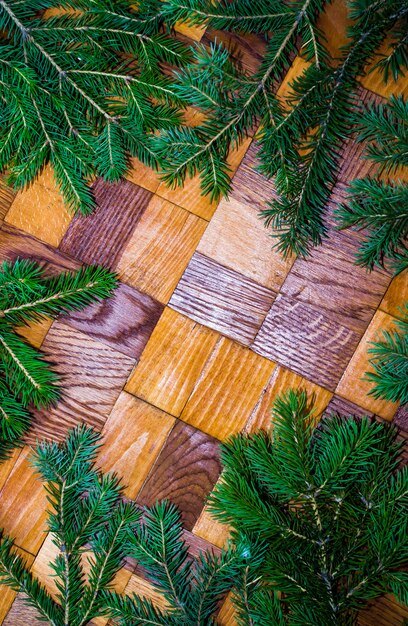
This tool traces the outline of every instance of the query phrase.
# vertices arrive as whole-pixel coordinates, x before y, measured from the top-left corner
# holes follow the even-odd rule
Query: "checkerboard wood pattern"
[[[361,235],[335,231],[330,215],[352,175],[367,173],[367,163],[358,160],[362,149],[351,141],[344,147],[340,175],[328,207],[331,237],[306,260],[280,257],[272,247],[271,238],[256,215],[274,191],[273,184],[255,172],[257,147],[250,136],[230,157],[235,184],[230,198],[216,204],[201,196],[197,180],[188,180],[185,189],[169,190],[153,172],[135,160],[126,180],[111,186],[99,179],[93,184],[98,206],[93,216],[72,218],[65,210],[48,168],[31,188],[16,195],[0,183],[0,260],[30,257],[46,264],[48,272],[77,268],[82,263],[102,263],[118,272],[122,284],[111,299],[55,321],[32,325],[23,333],[45,352],[64,381],[64,397],[51,411],[37,411],[27,444],[39,437],[61,438],[72,425],[84,420],[102,432],[104,444],[98,462],[105,471],[117,471],[123,478],[127,496],[142,504],[152,504],[156,499],[169,498],[180,507],[185,525],[185,538],[193,555],[206,548],[219,549],[228,536],[228,528],[211,520],[204,503],[220,474],[218,443],[234,433],[269,426],[271,402],[285,389],[302,387],[315,394],[319,415],[328,410],[357,414],[369,414],[398,423],[404,435],[408,430],[407,414],[394,405],[368,397],[369,386],[362,378],[367,366],[367,345],[382,328],[390,328],[408,294],[407,277],[392,279],[386,271],[376,270],[369,275],[352,263]],[[53,593],[48,563],[55,549],[45,527],[46,496],[28,463],[29,448],[25,447],[0,467],[0,525],[12,536],[34,571]],[[23,596],[2,588],[0,596],[0,623],[10,626],[38,623],[33,609],[25,605]],[[388,596],[367,609],[361,617],[361,626],[400,625],[408,613]],[[135,590],[159,603],[163,601],[130,560],[117,576],[116,587],[127,594]],[[342,0],[334,1],[321,22],[330,42],[341,39],[345,20]],[[248,69],[259,64],[263,42],[252,36],[233,38]],[[361,98],[366,101],[388,96],[374,74],[361,85]],[[221,626],[234,626],[235,620],[229,597],[218,614]],[[206,42],[221,34],[182,28],[183,35]],[[290,79],[302,68],[304,61],[296,57],[289,73]],[[288,77],[279,91],[286,91]]]

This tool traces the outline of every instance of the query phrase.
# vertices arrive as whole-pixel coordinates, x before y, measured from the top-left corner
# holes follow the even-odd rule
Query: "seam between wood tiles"
[[[279,367],[280,367],[277,363],[268,381],[263,389],[259,398],[242,430],[244,432],[248,432],[252,425],[257,411],[262,402],[267,390],[268,386],[274,382],[277,378],[279,374]]]

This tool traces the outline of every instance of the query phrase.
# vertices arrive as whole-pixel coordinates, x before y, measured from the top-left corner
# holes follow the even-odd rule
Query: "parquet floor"
[[[256,148],[251,137],[231,157],[231,167],[235,172],[232,196],[217,205],[202,197],[196,180],[188,181],[184,189],[168,190],[155,174],[135,161],[126,181],[111,186],[98,179],[93,186],[99,207],[93,216],[72,218],[65,210],[48,168],[31,188],[15,196],[5,188],[0,193],[0,260],[28,256],[46,264],[50,271],[77,267],[82,263],[102,263],[117,271],[122,283],[112,299],[58,320],[33,326],[26,333],[35,345],[40,345],[64,380],[64,398],[54,410],[37,412],[29,443],[40,437],[60,438],[72,426],[82,420],[103,432],[104,446],[98,462],[104,470],[119,472],[127,486],[126,495],[144,505],[166,497],[181,507],[191,553],[210,546],[221,547],[229,531],[209,518],[204,502],[220,475],[218,443],[234,432],[268,426],[271,402],[284,389],[301,386],[315,393],[320,414],[329,409],[347,413],[374,414],[408,429],[408,416],[395,405],[372,399],[362,377],[367,368],[367,345],[381,329],[390,329],[408,292],[408,284],[404,275],[392,281],[388,273],[377,269],[369,275],[352,263],[361,236],[332,229],[331,237],[307,260],[284,260],[272,249],[270,236],[257,216],[265,200],[274,195],[273,184],[255,173]],[[55,548],[45,532],[45,492],[28,465],[28,445],[0,467],[0,526],[13,536],[35,572],[53,590],[48,564]],[[3,587],[0,594],[0,623],[9,626],[37,624],[34,612],[23,604],[21,596]],[[359,159],[362,148],[351,142],[345,148],[339,176],[330,205],[343,196],[349,178],[367,172],[371,165]],[[378,602],[361,617],[361,625],[398,626],[408,614],[389,597]],[[117,576],[117,589],[155,595],[130,562]],[[344,3],[337,1],[321,22],[330,40],[338,44],[344,24]],[[238,41],[247,68],[256,66],[263,43],[251,38]],[[368,101],[388,95],[374,74],[361,83],[361,99]],[[223,626],[235,625],[228,598],[218,616]],[[184,29],[184,34],[207,42],[215,33]],[[289,73],[290,79],[302,66],[303,60],[296,58]],[[288,78],[280,88],[284,94]]]

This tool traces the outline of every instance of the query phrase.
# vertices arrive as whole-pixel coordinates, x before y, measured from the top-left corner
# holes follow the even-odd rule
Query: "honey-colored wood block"
[[[120,278],[127,283],[143,291],[163,303],[167,303],[193,254],[207,225],[206,221],[156,195],[150,201],[120,259],[117,268]]]
[[[217,438],[223,440],[232,434],[240,431],[247,422],[271,376],[275,368],[275,364],[228,339],[223,336],[205,367],[196,386],[181,415],[181,419]]]
[[[336,394],[387,420],[391,420],[397,409],[398,403],[391,403],[381,399],[376,399],[371,395],[367,395],[374,385],[369,381],[365,380],[364,376],[367,371],[373,371],[369,363],[368,349],[370,348],[370,342],[381,340],[381,330],[391,331],[396,329],[393,317],[379,310],[374,316],[350,361],[336,389]]]
[[[225,547],[225,545],[230,536],[230,530],[229,526],[218,521],[212,516],[207,507],[204,507],[192,531],[194,535],[198,536],[207,541],[211,544],[221,548]]]
[[[340,54],[339,48],[346,45],[349,40],[346,33],[347,29],[352,23],[348,16],[348,4],[343,0],[335,0],[326,4],[325,9],[319,17],[317,24],[318,27],[326,37],[325,45],[333,57],[338,57]]]
[[[139,363],[130,377],[124,389],[173,415],[179,416],[206,361],[214,348],[218,338],[218,334],[183,316],[171,309],[166,307],[142,355]]]
[[[307,61],[300,56],[296,56],[277,91],[277,94],[281,100],[284,105],[285,103],[285,99],[290,95],[292,91],[290,86],[294,79],[301,75],[305,69],[310,66],[310,62]]]
[[[0,585],[0,623],[2,623],[9,611],[17,595],[15,591],[6,585]],[[25,561],[28,567],[30,567],[34,559],[33,555],[17,547],[17,551],[20,555]]]
[[[6,175],[0,173],[0,224],[8,212],[11,205],[14,200],[16,194],[12,189],[5,181]]]
[[[30,187],[18,192],[6,216],[5,221],[13,225],[43,241],[57,247],[61,241],[73,217],[66,207],[61,194],[55,181],[52,168],[48,165]]]
[[[0,464],[0,490],[1,490],[9,476],[15,465],[21,453],[21,448],[15,448],[9,458],[1,463]],[[0,505],[1,507],[1,502]]]
[[[32,322],[27,326],[21,326],[16,328],[16,332],[21,336],[26,339],[32,345],[37,348],[40,348],[53,322],[53,319],[44,319],[38,322]]]
[[[44,531],[46,527],[46,511],[47,505],[46,494],[39,476],[35,472],[30,463],[31,449],[23,448],[0,494],[0,527],[4,529],[5,533],[11,536],[19,547],[35,555],[38,551],[44,539]]]
[[[132,596],[134,593],[140,597],[149,600],[158,608],[164,611],[169,607],[169,605],[163,595],[157,590],[153,584],[137,575],[133,573],[130,577],[125,589],[125,594]]]
[[[397,275],[390,284],[381,302],[380,307],[381,310],[395,317],[400,318],[402,315],[403,304],[408,301],[408,271],[404,271]]]
[[[177,22],[175,25],[175,31],[180,34],[194,41],[198,42],[201,40],[206,29],[206,26],[190,25],[185,22]]]
[[[178,187],[173,189],[169,187],[162,181],[157,190],[157,194],[206,220],[211,220],[218,203],[219,202],[211,201],[209,195],[203,195],[200,185],[200,179],[198,175],[193,178],[187,178],[183,187]],[[234,173],[242,160],[251,142],[251,138],[247,138],[241,143],[239,147],[231,152],[228,159],[228,163],[231,171],[230,173]]]
[[[253,432],[259,429],[268,429],[273,426],[271,412],[274,403],[278,396],[287,392],[291,389],[298,390],[305,390],[308,394],[310,400],[314,393],[315,401],[315,414],[316,418],[320,416],[326,408],[333,394],[329,391],[293,372],[279,365],[274,372],[264,392],[249,419],[245,427],[245,432]]]
[[[232,197],[229,200],[225,199],[221,200],[211,221],[198,246],[197,250],[208,257],[231,269],[238,271],[245,276],[266,287],[278,291],[286,277],[293,263],[294,258],[284,259],[280,253],[273,249],[273,241],[270,235],[270,230],[266,229],[258,214],[259,210],[255,204],[242,202]]]
[[[134,157],[130,159],[130,167],[125,176],[127,180],[154,193],[157,189],[160,183],[159,173],[152,168],[144,164],[137,158]]]
[[[121,477],[122,483],[126,485],[125,495],[131,499],[135,499],[160,451],[176,419],[162,411],[123,391],[119,397],[102,431],[103,439],[103,445],[98,456],[98,464],[104,472],[115,472]]]
[[[217,616],[218,620],[217,620],[220,626],[236,626],[238,625],[236,613],[232,600],[232,595],[230,592],[227,596]]]

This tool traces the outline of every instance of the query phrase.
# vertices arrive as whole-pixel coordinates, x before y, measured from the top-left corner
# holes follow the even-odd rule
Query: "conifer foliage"
[[[235,541],[247,540],[247,553],[259,561],[254,584],[235,591],[235,602],[239,608],[240,624],[292,626],[348,626],[356,623],[356,613],[366,601],[386,592],[393,592],[402,603],[408,604],[408,575],[403,569],[408,564],[408,523],[406,514],[408,486],[407,467],[397,470],[400,449],[394,428],[363,418],[343,418],[334,415],[323,419],[317,428],[313,428],[314,417],[313,408],[304,391],[291,391],[277,399],[273,410],[272,431],[236,436],[222,446],[223,480],[217,487],[210,506],[218,519],[233,525]],[[243,577],[252,572],[249,568],[240,572]]]
[[[87,213],[93,209],[93,197],[86,183],[96,174],[115,181],[126,172],[129,156],[136,156],[146,164],[157,167],[157,157],[149,136],[154,130],[171,128],[180,121],[177,105],[179,100],[164,72],[164,64],[182,65],[189,57],[183,44],[165,35],[158,0],[150,0],[147,7],[144,2],[97,0],[0,0],[0,172],[9,169],[8,181],[18,189],[31,182],[47,163],[51,164],[57,182],[67,204],[72,210]]]
[[[51,508],[48,524],[59,553],[52,565],[55,572],[58,595],[54,599],[29,571],[9,538],[3,535],[0,541],[0,581],[28,595],[28,599],[46,622],[53,626],[84,626],[97,616],[111,617],[115,624],[122,626],[210,626],[220,598],[232,586],[233,578],[237,573],[236,558],[232,551],[225,551],[219,558],[209,553],[191,561],[187,559],[187,551],[183,538],[179,514],[173,505],[159,504],[143,511],[131,502],[124,503],[122,489],[116,476],[103,474],[94,467],[100,434],[86,427],[80,426],[69,433],[63,444],[43,443],[36,448],[34,464],[46,484]],[[135,595],[131,596],[121,595],[112,591],[112,582],[125,556],[136,557],[154,584],[159,588],[168,604],[168,611],[160,610],[149,600]]]
[[[53,318],[61,313],[80,309],[92,302],[110,296],[116,284],[116,278],[112,273],[101,267],[85,267],[76,272],[66,272],[50,278],[45,276],[42,268],[36,263],[26,259],[17,259],[14,263],[4,262],[0,272],[0,460],[4,459],[12,448],[17,446],[30,424],[29,406],[48,406],[56,401],[59,396],[57,377],[43,358],[40,352],[14,331],[30,322],[49,317]]]
[[[175,88],[190,104],[200,107],[205,113],[205,122],[194,128],[167,129],[158,138],[158,148],[164,160],[164,178],[171,185],[182,185],[186,175],[200,174],[203,191],[215,198],[230,191],[230,182],[227,155],[260,120],[262,126],[257,138],[260,149],[260,169],[266,176],[275,176],[278,198],[272,200],[262,213],[266,224],[276,229],[279,240],[277,246],[284,255],[293,252],[307,256],[311,246],[319,244],[325,233],[324,210],[336,177],[340,148],[353,131],[353,109],[357,103],[357,77],[364,73],[387,35],[391,36],[392,52],[378,64],[386,76],[392,74],[395,79],[406,70],[407,61],[408,0],[347,0],[349,16],[353,21],[348,30],[349,43],[331,56],[326,48],[324,39],[317,26],[319,14],[328,3],[323,0],[295,0],[287,3],[279,0],[222,0],[218,2],[195,0],[165,0],[162,10],[169,24],[181,19],[193,24],[204,24],[215,29],[265,34],[267,49],[259,69],[252,75],[242,70],[221,44],[214,43],[208,51],[203,45],[196,48],[194,62],[178,72]],[[310,65],[291,83],[291,92],[284,103],[276,94],[277,86],[298,49]]]

